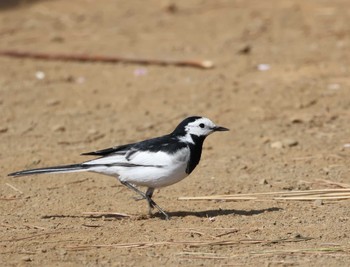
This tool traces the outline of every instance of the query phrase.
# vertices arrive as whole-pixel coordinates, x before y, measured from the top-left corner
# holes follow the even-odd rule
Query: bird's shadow
[[[200,211],[176,211],[167,213],[170,218],[175,217],[184,217],[193,216],[201,218],[211,218],[219,216],[231,215],[250,216],[257,215],[268,212],[274,212],[279,211],[284,209],[276,207],[271,207],[271,208],[252,210],[247,210],[225,209],[216,209]],[[62,218],[99,218],[122,219],[127,219],[131,217],[126,217],[120,216],[112,213],[110,214],[106,213],[101,215],[92,215],[88,216],[84,215],[76,215],[62,214],[46,215],[42,216],[41,219]],[[152,217],[157,218],[164,219],[164,215],[158,212],[157,212],[152,215]],[[141,220],[144,219],[149,219],[149,216],[140,215],[137,219]]]
[[[276,207],[271,207],[271,208],[252,210],[247,210],[225,209],[214,209],[202,211],[181,211],[167,212],[167,214],[171,217],[182,217],[193,216],[201,218],[207,218],[221,216],[230,215],[251,216],[260,214],[268,212],[273,212],[283,210],[282,208]],[[157,217],[165,217],[160,213],[155,213],[154,216]]]

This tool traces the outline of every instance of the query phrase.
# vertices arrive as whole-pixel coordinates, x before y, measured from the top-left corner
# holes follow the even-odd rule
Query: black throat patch
[[[203,143],[205,138],[205,136],[201,136],[191,135],[191,137],[194,142],[194,144],[189,143],[188,145],[190,149],[190,159],[189,161],[186,169],[186,173],[189,174],[193,171],[198,164],[200,160],[201,156]]]

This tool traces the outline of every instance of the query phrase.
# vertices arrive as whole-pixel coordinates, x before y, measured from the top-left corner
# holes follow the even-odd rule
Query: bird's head
[[[210,119],[203,117],[196,116],[192,116],[185,119],[177,126],[173,133],[177,135],[182,136],[186,139],[186,137],[191,138],[192,140],[191,136],[195,136],[204,138],[212,133],[216,131],[228,131],[229,129],[219,126],[215,125]]]

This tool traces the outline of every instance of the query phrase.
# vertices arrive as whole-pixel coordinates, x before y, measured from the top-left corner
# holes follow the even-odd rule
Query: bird
[[[202,152],[203,143],[206,137],[215,132],[222,131],[227,131],[230,129],[214,124],[209,118],[198,116],[190,116],[181,121],[171,133],[158,137],[138,142],[121,145],[86,153],[80,155],[93,156],[96,158],[81,163],[41,168],[31,169],[19,171],[8,174],[10,176],[18,177],[38,174],[84,172],[91,172],[116,177],[122,184],[140,195],[139,199],[144,199],[148,202],[149,214],[152,215],[152,211],[155,207],[163,216],[167,220],[171,217],[152,199],[154,190],[175,184],[191,174],[200,161]],[[141,191],[138,187],[147,187],[146,192]]]

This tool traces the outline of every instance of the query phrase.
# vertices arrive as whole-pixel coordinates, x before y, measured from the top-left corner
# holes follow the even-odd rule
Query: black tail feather
[[[88,165],[78,164],[70,164],[72,165],[55,166],[51,167],[43,168],[32,169],[15,172],[8,174],[8,176],[25,176],[38,174],[53,173],[54,173],[74,172],[87,170],[89,167]]]

